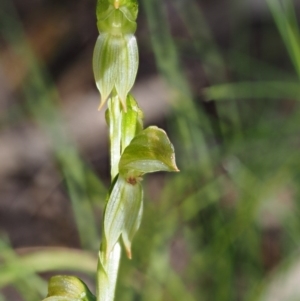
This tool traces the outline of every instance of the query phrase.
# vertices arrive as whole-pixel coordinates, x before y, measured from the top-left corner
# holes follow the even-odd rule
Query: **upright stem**
[[[111,175],[112,181],[118,173],[118,167],[120,159],[121,153],[121,131],[122,119],[121,106],[118,95],[115,88],[112,93],[112,97],[109,99],[108,104],[109,133],[110,143],[110,149],[111,171]]]
[[[121,255],[121,247],[118,241],[109,255],[106,259],[105,247],[102,241],[98,256],[97,277],[97,284],[96,293],[97,301],[113,301],[114,299],[115,290],[120,261]]]
[[[112,251],[108,254],[106,254],[106,240],[104,232],[104,227],[103,225],[102,234],[102,240],[98,257],[97,276],[97,301],[113,301],[114,299],[115,290],[121,254],[121,247],[118,241]],[[118,167],[121,154],[121,135],[122,115],[120,101],[115,89],[114,89],[108,103],[107,119],[109,128],[110,149],[111,171],[111,176],[112,182],[119,172]]]

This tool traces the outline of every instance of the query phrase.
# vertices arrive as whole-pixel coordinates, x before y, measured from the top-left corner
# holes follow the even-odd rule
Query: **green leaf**
[[[133,35],[122,35],[116,36],[106,33],[102,33],[98,38],[95,47],[93,57],[93,67],[94,75],[97,87],[101,95],[101,102],[99,108],[100,109],[106,101],[113,89],[115,87],[123,107],[126,112],[126,99],[127,95],[134,83],[138,66],[138,51],[136,39]]]
[[[176,165],[174,149],[165,132],[161,129],[155,126],[151,126],[142,131],[135,137],[124,151],[119,162],[119,171],[122,176],[126,178],[131,177],[136,178],[146,173],[158,171],[179,171]]]
[[[107,257],[122,234],[123,239],[128,257],[131,258],[131,240],[138,229],[140,224],[142,212],[142,206],[143,194],[142,187],[138,180],[135,179],[127,180],[123,177],[119,175],[110,194],[108,202],[105,210],[104,225],[104,230],[106,241],[106,252]]]
[[[300,100],[300,91],[299,82],[293,81],[266,81],[250,82],[245,81],[241,82],[214,85],[204,89],[203,92],[204,96],[207,101],[212,100],[221,100],[219,101],[228,100],[237,100],[259,98],[266,98],[273,99],[288,98],[298,100]]]
[[[125,221],[124,226],[122,233],[122,238],[124,243],[128,258],[132,259],[131,248],[131,243],[133,239],[135,234],[138,230],[140,226],[142,218],[143,212],[143,190],[141,190],[141,193],[140,200],[136,202],[135,206],[132,206],[133,210],[132,212],[128,212],[130,213],[125,217]]]
[[[51,296],[53,297],[48,297],[42,301],[76,301],[78,300],[71,297],[63,296]]]
[[[96,301],[95,296],[90,292],[88,288],[83,281],[76,277],[70,276],[55,276],[50,279],[48,287],[48,293],[47,298],[43,300],[46,301]]]
[[[93,58],[93,70],[96,84],[101,96],[101,101],[99,109],[103,106],[113,89],[115,82],[115,65],[114,61],[116,56],[118,55],[119,49],[119,42],[114,43],[114,41],[109,34],[100,34],[97,40],[94,51]]]
[[[133,96],[129,94],[127,97],[126,102],[127,108],[127,112],[122,111],[122,152],[128,146],[131,141],[136,135],[138,133],[143,129],[143,112],[142,112]]]
[[[126,101],[127,95],[130,90],[134,84],[137,72],[139,59],[138,56],[138,49],[136,39],[134,35],[126,35],[120,49],[119,54],[116,58],[116,81],[115,86],[121,102],[124,109],[126,112]]]

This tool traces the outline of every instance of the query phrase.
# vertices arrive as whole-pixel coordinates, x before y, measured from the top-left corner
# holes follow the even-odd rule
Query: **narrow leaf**
[[[127,112],[122,111],[122,152],[128,146],[131,141],[135,136],[138,133],[142,130],[143,126],[142,117],[143,119],[143,113],[139,107],[136,101],[133,97],[132,95],[128,94],[126,101],[127,108]]]
[[[206,88],[203,91],[206,100],[236,100],[256,98],[270,98],[272,99],[289,98],[297,100],[300,100],[300,88],[298,82],[286,81],[260,81],[258,82],[243,82],[231,83],[216,85]]]

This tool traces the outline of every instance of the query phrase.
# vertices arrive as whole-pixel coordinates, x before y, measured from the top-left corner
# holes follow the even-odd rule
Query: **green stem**
[[[97,301],[113,301],[114,299],[115,290],[120,261],[121,255],[121,246],[117,242],[113,249],[106,259],[107,253],[106,255],[104,244],[102,243],[99,253],[97,271],[97,284],[96,293]]]
[[[115,290],[121,255],[121,247],[119,243],[116,244],[111,252],[107,255],[106,240],[104,230],[104,224],[103,226],[102,235],[103,239],[101,244],[98,258],[97,275],[97,293],[96,291],[97,301],[113,301],[114,299]],[[112,182],[119,172],[118,166],[121,154],[121,144],[122,134],[121,130],[122,120],[122,111],[120,101],[116,90],[114,89],[111,97],[108,102],[107,118],[109,129],[110,148],[111,172],[111,176]]]
[[[121,153],[121,132],[122,118],[121,107],[118,95],[115,88],[112,93],[112,97],[109,99],[108,104],[109,136],[110,140],[110,145],[111,175],[112,181],[118,173],[118,167],[120,159]]]

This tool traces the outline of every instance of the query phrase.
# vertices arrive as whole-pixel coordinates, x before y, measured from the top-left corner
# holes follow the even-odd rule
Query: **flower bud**
[[[98,0],[97,11],[97,24],[100,35],[97,40],[94,51],[93,60],[93,67],[94,75],[97,87],[101,95],[100,109],[115,88],[123,107],[126,112],[126,99],[127,95],[134,83],[138,66],[138,51],[136,39],[134,35],[136,28],[136,21],[138,9],[137,0]]]
[[[101,96],[101,100],[99,110],[103,106],[113,89],[116,89],[116,91],[122,104],[124,111],[126,111],[126,99],[127,95],[134,83],[138,66],[138,51],[136,39],[134,35],[115,36],[107,33],[103,33],[98,37],[95,48],[93,58],[93,68],[96,84]]]
[[[49,281],[48,288],[48,293],[47,298],[43,301],[73,301],[77,300],[86,301],[96,301],[96,297],[91,293],[86,285],[83,281],[78,278],[73,276],[67,276],[61,275],[52,277]]]

